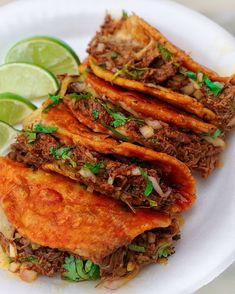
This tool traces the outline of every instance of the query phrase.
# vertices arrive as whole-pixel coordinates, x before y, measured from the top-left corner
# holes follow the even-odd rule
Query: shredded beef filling
[[[153,135],[149,138],[145,138],[140,131],[140,130],[145,124],[143,120],[139,120],[134,118],[130,118],[130,114],[119,107],[116,111],[129,119],[126,123],[117,129],[119,131],[126,135],[129,141],[148,147],[159,152],[163,152],[175,157],[187,164],[190,169],[199,171],[203,177],[207,177],[219,164],[219,156],[222,151],[222,147],[216,147],[202,138],[202,136],[186,132],[179,131],[177,128],[161,122],[160,128],[154,130]],[[76,112],[98,123],[104,123],[107,125],[111,125],[114,119],[112,117],[107,111],[104,106],[105,102],[101,100],[92,98],[88,99],[80,99],[78,100],[70,98],[65,98],[64,102],[73,112],[76,117]],[[70,86],[69,91],[74,91],[77,87],[75,83]],[[98,113],[98,117],[94,117],[94,111]],[[112,106],[114,110],[116,108]]]
[[[64,158],[63,156],[55,158],[51,150],[58,150],[58,148],[68,148],[59,142],[51,135],[41,133],[37,135],[36,139],[32,144],[28,143],[26,134],[19,135],[16,143],[12,145],[11,150],[8,156],[15,161],[22,162],[27,166],[35,169],[40,167],[44,164],[53,162],[62,173],[79,182],[85,185],[88,190],[92,192],[94,190],[113,198],[120,199],[131,207],[137,207],[142,206],[147,207],[152,206],[156,209],[164,209],[168,210],[177,199],[181,200],[182,196],[178,191],[180,187],[169,187],[170,183],[163,177],[160,170],[142,167],[130,162],[126,163],[107,156],[105,157],[99,153],[93,152],[83,147],[70,147],[71,149]],[[158,183],[162,191],[162,196],[152,188],[146,197],[146,191],[148,176],[153,177]],[[141,171],[147,175],[147,178],[142,175]]]
[[[159,263],[166,262],[168,257],[174,253],[173,240],[178,240],[180,237],[178,223],[175,219],[170,227],[152,230],[143,233],[133,240],[129,245],[121,247],[105,258],[98,264],[100,268],[100,275],[102,279],[111,278],[118,278],[126,275],[137,267],[151,263]],[[72,255],[68,252],[57,249],[53,249],[48,247],[43,247],[36,244],[32,243],[27,239],[15,232],[14,239],[10,240],[6,239],[2,233],[0,233],[0,245],[9,257],[11,262],[15,262],[20,263],[23,267],[34,271],[41,275],[51,277],[59,273],[61,274],[66,271],[64,268],[65,258]],[[14,248],[15,256],[10,256],[10,246]],[[82,257],[74,255],[77,258],[82,259]],[[165,254],[163,254],[162,249],[164,249]],[[134,251],[136,250],[139,250],[143,252]]]
[[[122,24],[126,20],[122,18],[119,22],[114,21],[110,15],[106,15],[105,21],[100,30],[95,36],[89,44],[88,53],[95,57],[99,65],[103,67],[119,76],[140,81],[151,84],[160,84],[175,91],[191,96],[216,113],[218,119],[216,123],[223,131],[228,131],[234,126],[235,108],[235,85],[227,83],[218,95],[213,95],[213,92],[203,83],[192,81],[187,75],[181,73],[183,69],[180,60],[174,56],[167,58],[167,52],[165,58],[161,51],[156,41],[150,39],[149,44],[145,47],[136,41],[122,40],[115,37]]]

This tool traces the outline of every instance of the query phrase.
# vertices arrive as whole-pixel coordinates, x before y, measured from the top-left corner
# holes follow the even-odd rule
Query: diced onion
[[[146,122],[148,126],[152,127],[154,129],[161,129],[162,127],[161,123],[157,120],[147,119],[144,121]]]
[[[157,178],[151,177],[153,176],[148,176],[149,179],[152,183],[154,190],[162,197],[166,196],[165,195],[156,179]]]
[[[107,279],[103,281],[99,284],[99,287],[103,287],[112,290],[114,290],[119,288],[131,280],[138,274],[139,270],[138,266],[137,268],[136,266],[135,270],[131,271],[130,273],[123,277],[117,278],[116,279],[114,278]]]
[[[137,265],[133,262],[129,261],[127,265],[127,271],[130,272],[134,270],[136,266]]]
[[[152,137],[154,135],[154,131],[153,128],[147,125],[144,125],[146,126],[141,126],[143,127],[139,128],[140,133],[144,136],[144,138],[148,139]]]
[[[184,94],[188,95],[192,95],[195,90],[194,85],[191,83],[190,83],[185,86],[181,88],[181,90]]]
[[[96,48],[97,53],[98,52],[102,52],[103,51],[105,47],[104,43],[98,43],[97,47]]]
[[[114,179],[114,177],[113,179],[110,175],[108,179],[108,184],[111,185],[113,185]]]
[[[26,269],[23,265],[23,269],[21,266],[20,273],[20,278],[24,281],[30,283],[36,280],[38,276],[37,272],[36,272],[32,270]]]
[[[218,138],[212,138],[208,136],[209,137],[205,137],[203,138],[214,146],[216,147],[220,147],[225,148],[225,143],[222,139],[217,137]]]
[[[16,262],[13,262],[9,264],[8,270],[13,273],[15,273],[19,271],[21,264]]]
[[[79,172],[80,175],[84,177],[91,178],[93,182],[96,182],[96,176],[89,170],[91,169],[85,168],[81,168]]]
[[[203,97],[203,94],[201,90],[196,90],[193,94],[194,97],[199,100],[200,99]]]
[[[200,72],[197,74],[197,78],[198,82],[202,82],[203,80],[203,73]]]
[[[200,88],[199,84],[195,81],[191,79],[190,78],[191,83],[192,83],[194,88],[197,90],[201,89]]]
[[[140,169],[137,167],[133,169],[132,168],[131,175],[136,176],[142,175],[141,174]]]
[[[17,251],[16,246],[10,243],[9,246],[9,257],[14,258],[17,256]]]

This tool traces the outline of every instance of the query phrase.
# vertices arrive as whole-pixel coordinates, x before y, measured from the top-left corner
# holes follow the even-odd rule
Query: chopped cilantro
[[[110,124],[116,128],[120,126],[125,124],[126,122],[130,120],[130,118],[128,118],[123,115],[122,114],[113,112],[111,115],[113,117],[114,121],[110,122],[112,123]]]
[[[129,18],[128,17],[128,13],[124,10],[122,10],[122,17],[125,19]]]
[[[218,82],[213,82],[205,75],[203,75],[203,80],[204,82],[207,86],[213,93],[214,96],[217,96],[219,93],[224,87],[224,85],[222,83]]]
[[[97,120],[99,117],[99,111],[96,109],[95,108],[92,112],[92,115],[95,120]]]
[[[118,52],[114,51],[113,50],[111,54],[110,55],[111,60],[112,59],[116,59],[118,56],[119,55]]]
[[[69,94],[69,97],[78,101],[81,100],[87,100],[91,98],[92,96],[93,95],[89,92],[82,92],[80,93],[75,93]]]
[[[25,134],[27,138],[27,142],[30,144],[33,144],[36,139],[37,135],[35,132],[27,131],[26,130]]]
[[[165,258],[170,255],[170,245],[169,243],[165,243],[163,244],[158,248],[155,256],[157,257],[155,258],[160,258],[165,257]]]
[[[155,201],[150,199],[148,199],[150,207],[157,207],[158,205],[159,204]]]
[[[184,75],[186,75],[190,78],[194,80],[198,79],[197,78],[197,74],[191,71],[186,71],[188,70],[181,69],[180,72],[181,73]]]
[[[209,132],[205,132],[201,134],[201,136],[206,137],[212,137],[210,138],[214,139],[218,137],[222,134],[222,131],[219,129],[218,129],[213,133]]]
[[[27,256],[24,258],[23,259],[24,262],[29,262],[34,263],[38,262],[38,258],[36,256],[30,255],[28,256]]]
[[[152,181],[149,180],[147,172],[140,168],[139,168],[141,175],[145,180],[146,182],[146,188],[144,194],[147,197],[152,193],[153,187]]]
[[[158,44],[158,48],[160,52],[160,53],[162,56],[164,60],[169,61],[172,59],[172,55],[170,51],[163,46],[162,44]]]
[[[136,244],[130,244],[128,247],[128,249],[132,250],[130,251],[140,252],[144,253],[146,250],[144,246],[134,245]]]
[[[49,154],[53,156],[55,159],[56,160],[65,159],[63,160],[68,160],[71,166],[74,168],[78,165],[77,164],[74,160],[73,161],[69,155],[69,152],[74,148],[70,146],[58,148],[58,149],[52,146],[49,150]]]
[[[44,114],[45,113],[49,112],[50,108],[51,110],[52,108],[60,103],[60,97],[58,96],[53,95],[49,94],[49,97],[52,101],[52,103],[47,106],[47,107],[43,109]]]
[[[41,133],[50,134],[55,133],[58,129],[57,127],[43,126],[39,123],[38,123],[34,125],[34,127],[33,131],[37,133]]]
[[[115,135],[123,141],[128,141],[127,137],[119,132],[114,128],[102,122],[101,121],[101,125],[113,132],[114,136]]]
[[[153,144],[158,144],[159,142],[157,138],[152,138],[151,141]]]
[[[84,168],[86,168],[90,170],[93,174],[97,174],[103,169],[104,169],[105,166],[103,162],[101,161],[94,164],[90,164],[92,163],[87,162],[84,164]]]
[[[63,266],[66,271],[61,276],[65,279],[73,281],[90,280],[96,280],[100,277],[100,273],[98,265],[94,264],[91,260],[83,261],[80,259],[73,256],[70,256],[65,258],[65,262]]]
[[[116,71],[113,76],[112,80],[115,80],[118,76],[122,74],[126,74],[133,78],[135,80],[140,78],[148,69],[149,68],[139,68],[131,65],[125,64],[122,68]]]

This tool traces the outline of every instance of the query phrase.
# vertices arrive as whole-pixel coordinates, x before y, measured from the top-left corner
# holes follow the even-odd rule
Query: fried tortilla
[[[26,131],[19,136],[16,143],[12,145],[11,151],[9,157],[17,161],[21,162],[33,168],[40,168],[57,172],[81,183],[90,191],[94,190],[116,199],[120,199],[128,205],[133,210],[137,207],[151,207],[158,210],[172,212],[179,212],[191,207],[195,199],[195,182],[187,166],[176,159],[164,153],[160,153],[128,142],[122,142],[107,135],[93,132],[80,123],[62,102],[52,108],[47,112],[43,111],[48,107],[49,100],[43,106],[28,117],[24,124],[24,130]]]
[[[138,16],[133,15],[119,19],[114,19],[108,14],[100,30],[90,42],[88,50],[89,56],[89,64],[95,74],[99,77],[114,84],[151,95],[170,104],[193,114],[216,125],[224,131],[230,130],[235,125],[235,79],[227,77],[220,77],[214,72],[202,66],[196,62],[188,55],[180,49],[175,46],[168,40],[156,29],[151,26]]]
[[[143,209],[137,209],[135,214],[131,213],[122,203],[96,193],[91,194],[73,181],[62,176],[48,173],[41,170],[33,171],[19,163],[0,157],[0,206],[2,210],[0,230],[0,244],[11,259],[11,267],[18,265],[17,271],[21,274],[26,270],[32,270],[39,274],[51,276],[57,273],[62,273],[62,277],[70,280],[77,281],[88,279],[94,280],[101,276],[102,279],[122,279],[134,274],[140,266],[144,264],[160,262],[174,252],[172,244],[173,238],[177,239],[179,232],[179,227],[176,219],[172,220],[168,215],[154,211]]]
[[[220,159],[220,155],[225,146],[224,140],[224,135],[213,125],[203,122],[183,113],[179,113],[170,107],[155,100],[150,100],[142,95],[116,87],[98,78],[91,73],[88,73],[82,77],[66,76],[62,79],[61,96],[64,102],[79,121],[94,131],[107,134],[118,138],[118,134],[125,136],[128,141],[150,148],[158,152],[163,152],[175,157],[186,164],[192,170],[199,171],[203,177],[207,177],[215,168],[219,166]]]

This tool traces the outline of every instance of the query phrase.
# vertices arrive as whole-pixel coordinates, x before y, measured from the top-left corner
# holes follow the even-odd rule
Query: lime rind
[[[37,106],[36,106],[28,100],[29,99],[23,98],[23,97],[13,93],[9,92],[3,92],[5,93],[0,93],[0,101],[3,100],[16,100],[23,103],[27,105],[30,109],[35,110],[37,109]]]
[[[47,69],[55,74],[63,74],[67,73],[72,74],[78,74],[78,66],[81,62],[75,52],[68,44],[61,40],[53,37],[47,36],[37,36],[29,38],[17,42],[14,46],[10,48],[5,58],[5,63],[16,62],[27,62],[41,66]]]

